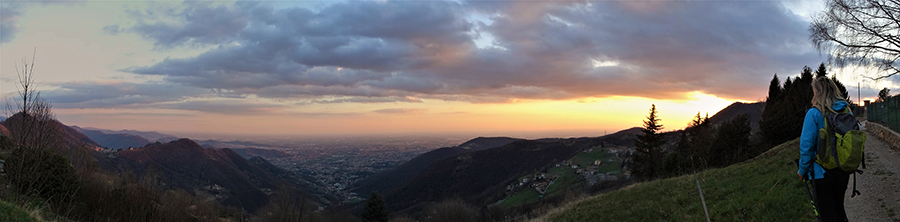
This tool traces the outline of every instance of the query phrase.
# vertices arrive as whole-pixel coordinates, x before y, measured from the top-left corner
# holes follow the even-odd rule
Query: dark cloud
[[[699,91],[724,97],[750,100],[762,97],[772,73],[793,75],[805,65],[814,66],[821,61],[809,45],[806,30],[808,23],[777,2],[769,1],[643,1],[557,2],[549,1],[449,2],[435,1],[387,2],[365,1],[336,3],[314,10],[299,8],[278,9],[262,4],[240,2],[230,6],[213,6],[191,3],[175,14],[183,23],[144,22],[130,28],[159,46],[176,47],[189,43],[221,44],[215,48],[191,58],[169,58],[152,65],[124,70],[137,74],[165,76],[165,80],[210,89],[227,91],[234,94],[306,101],[357,102],[385,101],[404,102],[404,98],[421,98],[476,102],[506,102],[518,99],[566,99],[620,95],[667,99],[682,98],[686,92]],[[495,46],[478,48],[474,42],[491,35]]]
[[[162,48],[170,48],[174,46],[197,44],[211,44],[226,43],[235,39],[236,35],[246,27],[249,17],[243,12],[232,7],[220,6],[210,6],[208,2],[202,2],[186,1],[179,13],[167,13],[173,15],[181,22],[159,21],[146,21],[140,18],[137,24],[129,29],[148,39],[154,40],[157,47]],[[144,18],[151,17],[154,12],[132,12],[135,17]],[[165,11],[176,10],[169,8]]]
[[[22,13],[21,9],[13,5],[7,4],[0,4],[0,44],[8,42],[12,40],[15,36],[19,29],[18,24],[19,18],[23,12]]]
[[[219,99],[215,100],[203,100],[185,101],[161,105],[162,108],[198,111],[209,113],[215,113],[237,115],[266,115],[278,113],[284,107],[280,105],[274,105],[266,103],[254,102],[246,100],[224,100]]]
[[[115,107],[144,106],[170,102],[177,102],[191,97],[214,96],[211,91],[193,87],[169,83],[139,83],[117,82],[103,82],[84,81],[80,82],[67,82],[55,84],[56,88],[51,90],[42,90],[41,97],[50,101],[58,108],[102,108]]]
[[[396,102],[419,103],[424,103],[421,99],[413,97],[406,97],[391,96],[387,97],[352,97],[332,98],[320,99],[311,101],[310,103],[322,103],[326,104],[331,103],[385,103]]]

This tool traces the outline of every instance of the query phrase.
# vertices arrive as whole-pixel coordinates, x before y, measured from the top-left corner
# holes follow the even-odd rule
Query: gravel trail
[[[900,222],[900,152],[891,148],[884,142],[872,134],[866,131],[867,138],[865,150],[867,168],[863,174],[857,174],[856,177],[857,188],[862,194],[853,198],[850,198],[853,184],[853,179],[851,175],[845,199],[845,208],[849,221],[857,221],[876,222],[880,221],[893,222]]]

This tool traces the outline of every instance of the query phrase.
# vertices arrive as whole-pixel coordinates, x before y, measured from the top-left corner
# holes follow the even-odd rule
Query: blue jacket
[[[818,130],[824,127],[824,119],[821,111],[816,108],[812,108],[807,111],[804,121],[800,138],[800,156],[798,173],[801,175],[807,175],[809,172],[810,165],[813,165],[815,170],[815,179],[823,179],[825,171],[820,164],[815,163],[815,158],[819,136]],[[831,108],[834,110],[841,110],[850,105],[845,101],[841,100],[834,103]]]

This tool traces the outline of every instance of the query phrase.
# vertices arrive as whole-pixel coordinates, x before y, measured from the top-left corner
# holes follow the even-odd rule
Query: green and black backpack
[[[865,170],[864,155],[864,146],[866,139],[866,134],[860,130],[860,125],[855,116],[850,113],[849,108],[844,108],[841,113],[823,112],[825,127],[819,129],[819,140],[817,146],[816,162],[826,169],[834,169],[838,168],[847,173],[854,173],[853,197],[861,193],[855,187],[855,173],[863,173],[858,169],[861,165]]]

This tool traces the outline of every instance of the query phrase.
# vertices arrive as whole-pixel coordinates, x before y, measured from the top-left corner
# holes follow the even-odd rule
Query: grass
[[[30,212],[25,210],[14,204],[4,201],[0,201],[0,221],[15,222],[38,222],[41,221],[36,219],[32,216],[37,212]]]
[[[570,159],[572,163],[578,165],[582,168],[592,165],[598,159],[604,161],[601,165],[597,167],[597,171],[614,174],[620,174],[622,161],[615,157],[615,155],[607,153],[608,149],[598,147],[589,152],[580,152]],[[547,176],[560,175],[547,189],[547,191],[543,197],[552,197],[560,195],[573,188],[584,184],[571,166],[562,165],[558,167],[551,167],[547,172]],[[542,198],[539,193],[530,188],[526,188],[521,190],[496,205],[502,207],[513,207],[535,202]],[[530,174],[519,178],[517,181],[521,181],[524,178],[530,178],[534,176]],[[625,147],[617,147],[621,149],[625,149]]]
[[[696,180],[700,181],[712,221],[813,221],[814,217],[803,182],[796,178],[796,165],[791,161],[797,157],[798,139],[778,146],[756,158],[724,168],[712,169],[696,174],[636,184],[623,189],[577,201],[554,211],[536,220],[549,222],[568,221],[706,221],[697,186]]]
[[[537,202],[541,198],[539,193],[533,189],[530,188],[522,190],[505,200],[496,206],[503,207],[510,207],[514,206],[523,205],[529,203]]]

